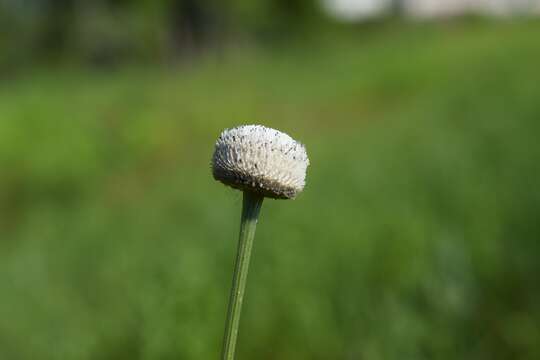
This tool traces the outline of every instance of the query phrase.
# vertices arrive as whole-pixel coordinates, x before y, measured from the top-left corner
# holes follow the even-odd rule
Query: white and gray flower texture
[[[286,134],[277,130],[258,125],[245,125],[223,131],[216,143],[212,161],[212,169],[214,178],[223,183],[236,189],[258,193],[266,197],[278,199],[291,199],[296,197],[303,189],[305,185],[306,172],[309,162],[304,145],[296,141]]]

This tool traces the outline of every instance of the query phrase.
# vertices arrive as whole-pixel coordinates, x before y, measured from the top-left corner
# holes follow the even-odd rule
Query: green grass
[[[0,84],[0,359],[218,359],[238,233],[241,194],[214,182],[208,169],[214,141],[222,129],[243,123],[260,123],[286,131],[306,144],[311,161],[306,191],[295,201],[266,201],[255,242],[238,346],[238,359],[538,359],[540,355],[540,141],[540,22],[389,25],[352,34],[328,35],[309,45],[271,52],[240,49],[179,69],[126,69],[112,73],[78,69],[34,70]]]

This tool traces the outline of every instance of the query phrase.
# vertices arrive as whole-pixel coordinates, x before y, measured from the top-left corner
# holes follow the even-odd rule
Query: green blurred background
[[[213,181],[209,167],[214,142],[223,128],[254,122],[281,129],[306,144],[311,162],[306,190],[294,201],[265,201],[255,243],[238,346],[238,359],[540,359],[540,20],[526,17],[497,19],[472,16],[422,21],[401,18],[399,11],[358,23],[343,24],[327,16],[314,1],[196,1],[104,0],[88,2],[72,0],[1,0],[0,5],[0,359],[219,359],[239,224],[241,194]]]

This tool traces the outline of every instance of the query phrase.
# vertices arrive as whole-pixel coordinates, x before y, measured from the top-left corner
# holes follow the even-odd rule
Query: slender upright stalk
[[[309,164],[309,160],[304,146],[286,134],[277,130],[258,125],[245,125],[223,131],[216,142],[212,162],[212,174],[215,179],[230,187],[244,191],[242,216],[238,249],[229,304],[221,360],[234,360],[242,305],[246,283],[251,252],[257,221],[264,197],[279,199],[294,199],[303,189],[305,185],[306,170]]]
[[[260,210],[264,197],[249,191],[244,191],[243,196],[243,204],[240,233],[232,286],[231,290],[223,344],[222,355],[222,360],[233,360],[235,352],[241,312],[249,265],[250,257],[258,218]]]

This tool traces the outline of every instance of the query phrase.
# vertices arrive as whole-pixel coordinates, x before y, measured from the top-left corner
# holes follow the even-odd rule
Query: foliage
[[[312,0],[271,0],[257,1],[235,0],[224,2],[193,0],[102,0],[88,1],[66,0],[1,0],[0,5],[0,68],[20,67],[21,61],[27,63],[74,60],[78,62],[109,66],[120,63],[163,62],[178,55],[202,48],[211,48],[220,43],[233,42],[237,39],[283,40],[318,22],[320,14],[317,2]]]

